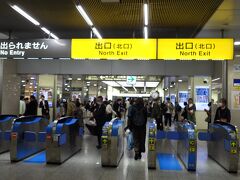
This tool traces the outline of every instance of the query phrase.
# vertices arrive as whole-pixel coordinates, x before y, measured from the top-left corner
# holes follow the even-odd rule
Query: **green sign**
[[[137,77],[135,76],[127,76],[127,84],[130,85],[135,85],[137,80]]]

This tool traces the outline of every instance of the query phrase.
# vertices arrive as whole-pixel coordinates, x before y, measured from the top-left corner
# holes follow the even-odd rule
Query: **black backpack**
[[[144,108],[140,109],[137,109],[136,107],[135,113],[133,119],[133,124],[136,126],[141,126],[145,125],[146,122],[145,121]]]

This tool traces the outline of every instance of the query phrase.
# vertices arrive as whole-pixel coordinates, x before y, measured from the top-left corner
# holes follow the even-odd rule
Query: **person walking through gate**
[[[165,105],[165,128],[168,129],[171,127],[172,115],[174,107],[173,106],[172,101],[171,103],[170,98],[165,99],[167,100],[166,104]]]
[[[134,146],[135,155],[134,159],[137,160],[137,159],[141,159],[141,153],[145,152],[145,146],[146,132],[147,114],[147,110],[145,106],[144,108],[144,102],[142,98],[138,98],[136,101],[136,104],[132,105],[132,108],[128,115],[128,126],[130,130],[133,134]]]
[[[102,129],[107,119],[106,118],[106,107],[104,103],[103,105],[103,98],[102,96],[98,96],[96,102],[97,104],[95,109],[93,113],[93,116],[96,122],[97,130],[97,136],[98,142],[97,149],[101,149],[102,145],[101,139],[102,133]]]

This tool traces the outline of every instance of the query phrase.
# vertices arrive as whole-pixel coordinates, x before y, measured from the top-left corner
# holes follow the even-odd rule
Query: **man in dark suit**
[[[96,121],[97,131],[98,142],[97,149],[101,149],[101,144],[102,146],[101,139],[102,133],[102,129],[106,121],[106,107],[104,103],[103,102],[103,98],[102,96],[98,96],[96,101],[97,103],[96,107],[93,113],[93,116]]]
[[[30,101],[27,105],[26,107],[26,111],[24,115],[27,116],[33,115],[37,115],[38,102],[37,101],[35,97],[36,96],[31,95],[30,97]]]
[[[41,95],[41,100],[39,105],[39,109],[40,107],[42,111],[42,116],[48,119],[50,118],[49,109],[49,105],[47,100],[45,100],[45,96],[43,95]]]

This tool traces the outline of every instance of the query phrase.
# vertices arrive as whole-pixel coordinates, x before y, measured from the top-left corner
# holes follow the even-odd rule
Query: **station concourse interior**
[[[33,2],[28,0],[2,0],[0,6],[0,180],[39,179],[55,180],[76,179],[87,180],[122,180],[141,179],[145,180],[170,179],[189,180],[198,179],[211,180],[240,179],[240,173],[240,97],[240,0],[180,0],[176,1],[156,0],[37,0]],[[87,110],[88,101],[94,103],[96,98],[102,96],[104,101],[111,100],[113,104],[119,100],[123,103],[141,98],[150,110],[155,102],[167,102],[168,98],[173,106],[179,105],[181,109],[177,116],[171,114],[172,127],[165,125],[160,130],[149,111],[146,127],[145,151],[138,160],[134,148],[129,149],[129,131],[127,109],[122,110],[121,119],[111,115],[112,120],[103,124],[100,130],[102,147],[98,147],[97,132],[93,132],[89,125],[93,120],[92,115],[100,109]],[[20,114],[20,96],[26,98],[35,97],[37,103],[36,114],[31,116]],[[223,97],[226,101],[232,117],[230,122],[215,122],[215,118],[217,108],[222,102]],[[183,119],[184,105],[191,97],[196,107],[194,114],[196,122]],[[67,116],[70,101],[76,101],[78,98],[83,112],[82,119]],[[41,100],[43,95],[48,104],[48,116],[42,116],[46,101]],[[213,112],[209,115],[211,123],[206,122],[208,117],[206,111],[210,106]],[[166,116],[162,114],[163,124]],[[166,109],[165,113],[169,113],[171,109]],[[43,103],[43,110],[39,103]]]

